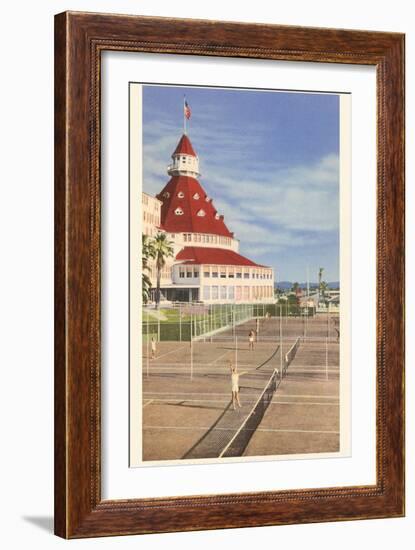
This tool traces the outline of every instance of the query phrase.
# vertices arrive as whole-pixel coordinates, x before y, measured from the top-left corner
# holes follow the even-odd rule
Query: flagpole
[[[184,130],[184,134],[186,134],[186,122],[185,105],[186,97],[184,94],[183,99],[183,120]]]

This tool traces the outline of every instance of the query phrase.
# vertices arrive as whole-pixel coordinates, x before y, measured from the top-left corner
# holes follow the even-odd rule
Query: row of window
[[[242,269],[242,268],[221,267],[215,266],[211,267],[205,266],[203,269],[203,274],[204,278],[239,279],[272,279],[272,270],[258,270],[246,268]],[[179,278],[199,278],[199,267],[179,266]]]
[[[231,246],[232,242],[232,238],[216,235],[209,234],[187,233],[183,233],[183,242],[199,242],[217,244],[222,244],[226,245]]]
[[[184,213],[183,209],[181,207],[177,207],[174,212],[176,216],[182,216]],[[196,215],[199,217],[203,217],[206,216],[206,212],[202,209],[198,210]],[[220,217],[218,213],[215,214],[215,219],[218,220],[219,220]]]
[[[183,215],[184,213],[183,209],[181,207],[177,207],[175,210],[175,214],[179,216]],[[206,214],[204,210],[202,209],[200,209],[197,213],[196,215],[199,217],[204,217]]]
[[[263,270],[244,268],[243,270],[240,268],[226,268],[224,267],[222,268],[214,266],[210,268],[205,266],[203,274],[205,278],[216,278],[257,279],[272,279],[272,270]]]
[[[171,278],[172,276],[172,270],[171,266],[167,267],[165,266],[161,271],[161,278],[164,279]],[[152,278],[156,278],[157,274],[157,271],[155,266],[150,266],[150,268],[146,273]]]
[[[150,212],[143,211],[143,221],[151,224],[158,225],[160,224],[160,219],[158,215],[149,213]]]
[[[260,287],[240,286],[203,286],[203,300],[210,300],[246,300],[268,298],[273,298],[273,286]]]
[[[180,198],[180,199],[185,197],[185,195],[183,191],[179,191],[177,194],[177,197]],[[170,192],[166,191],[167,192],[164,192],[162,196],[166,199],[170,198]],[[199,192],[198,194],[197,192],[191,197],[195,200],[199,200],[200,198]],[[209,202],[210,198],[206,196],[205,201],[208,202]]]

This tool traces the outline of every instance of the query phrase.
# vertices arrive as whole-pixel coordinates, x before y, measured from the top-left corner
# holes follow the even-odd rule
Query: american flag
[[[184,117],[185,115],[186,119],[190,119],[191,115],[191,111],[190,107],[187,102],[187,100],[184,100]]]

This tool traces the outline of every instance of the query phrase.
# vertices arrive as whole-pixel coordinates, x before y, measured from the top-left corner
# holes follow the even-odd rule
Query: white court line
[[[181,392],[151,391],[143,392],[143,395],[172,395],[176,396],[189,395],[197,395],[195,396],[204,395],[215,395],[220,396],[229,394],[229,392]],[[339,395],[316,395],[294,394],[287,394],[280,397],[289,398],[308,398],[331,399],[339,399]],[[245,393],[246,396],[251,395],[258,395],[253,393],[249,394]]]
[[[259,432],[271,432],[294,433],[336,434],[338,435],[341,433],[338,431],[322,430],[313,430],[291,429],[283,429],[261,428],[257,428],[255,429],[246,429],[246,431]],[[143,429],[148,430],[152,429],[159,430],[208,430],[212,427],[190,426],[185,426],[181,427],[175,426],[143,426]],[[226,428],[216,427],[212,430],[223,431],[235,431],[235,428]]]
[[[153,361],[165,356],[169,355],[168,354],[176,352],[187,347],[188,346],[184,345],[178,348],[165,353],[161,355],[156,356],[154,360]]]
[[[303,371],[309,373],[313,373],[313,372],[317,373],[330,371],[328,372],[335,372],[339,371],[339,367],[330,368],[326,369],[314,369],[310,367],[304,366],[301,366],[297,367],[288,367],[287,372],[291,371]]]
[[[203,364],[203,367],[207,367],[212,365],[216,363],[220,359],[226,355],[231,351],[235,351],[233,350],[227,350],[226,352],[221,355],[216,359],[212,362],[207,364]],[[197,366],[196,364],[195,366]]]
[[[176,404],[175,402],[181,402],[177,404],[181,404],[184,400],[187,403],[229,403],[229,398],[228,400],[222,399],[199,399],[163,398],[153,398],[143,406],[143,408],[152,402],[160,403],[167,402],[171,403]],[[285,401],[273,401],[268,404],[270,405],[308,405],[306,406],[312,405],[335,406],[339,406],[338,402],[333,403],[329,402],[307,402]],[[253,404],[257,401],[254,400],[250,401],[244,400],[244,404]],[[242,393],[242,397],[244,394],[247,398],[247,394]]]

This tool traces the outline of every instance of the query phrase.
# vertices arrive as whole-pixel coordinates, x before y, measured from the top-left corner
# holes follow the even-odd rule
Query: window
[[[199,200],[200,197],[198,193],[196,193],[193,195],[193,199],[195,200]]]
[[[197,212],[197,216],[202,217],[204,217],[206,214],[204,210],[202,209]]]
[[[222,299],[226,299],[227,297],[227,287],[225,286],[221,286],[220,289],[220,298]]]
[[[249,272],[244,272],[244,279],[249,279]]]
[[[242,288],[241,286],[237,286],[236,289],[236,300],[241,300],[241,292]]]
[[[210,300],[210,287],[208,286],[204,286],[203,289],[203,299],[206,300]]]
[[[219,216],[220,217],[218,213],[215,214],[215,219],[218,220],[219,220]]]
[[[179,193],[178,191],[178,198],[184,198],[184,192],[180,191]]]
[[[233,269],[229,269],[228,272],[228,278],[234,278],[234,271]]]
[[[211,298],[213,300],[217,300],[218,298],[218,286],[213,286],[211,287],[212,291]]]
[[[222,278],[226,278],[226,271],[225,269],[221,269],[220,276]]]
[[[180,278],[184,278],[185,274],[184,270],[182,267],[179,272],[179,276]]]
[[[240,272],[236,272],[236,278],[241,279],[242,277],[242,273]]]
[[[165,193],[164,191],[163,197],[167,199],[168,198],[170,197],[170,193],[166,191]]]
[[[200,277],[199,276],[199,271],[196,271],[195,269],[193,277],[194,276],[196,278]]]
[[[218,278],[218,273],[217,268],[213,268],[212,275],[213,278]]]
[[[210,271],[206,271],[205,269],[204,273],[204,277],[207,278],[211,277],[210,276]]]
[[[228,289],[228,299],[230,300],[234,300],[235,291],[235,287],[233,286],[229,286]]]
[[[183,234],[183,238],[184,242],[187,242],[187,234]]]
[[[206,202],[209,202],[210,200],[208,196],[206,196],[205,199]]]
[[[244,286],[243,294],[243,298],[246,300],[249,300],[250,296],[249,290],[250,290],[249,286]]]
[[[192,278],[193,274],[192,268],[188,268],[190,269],[187,269],[186,274],[187,278]]]
[[[175,209],[175,214],[179,216],[183,215],[183,211],[180,207]]]

